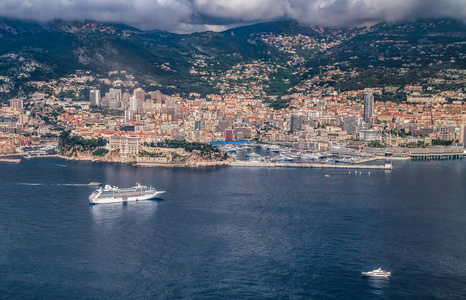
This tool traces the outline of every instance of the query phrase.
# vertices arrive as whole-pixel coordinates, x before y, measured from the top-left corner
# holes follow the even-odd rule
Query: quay
[[[329,164],[307,163],[282,163],[260,162],[236,161],[230,163],[230,166],[239,167],[282,167],[305,168],[322,168],[345,169],[361,169],[384,170],[392,170],[393,168],[392,164],[376,165],[360,165],[350,164],[352,165],[346,164]]]

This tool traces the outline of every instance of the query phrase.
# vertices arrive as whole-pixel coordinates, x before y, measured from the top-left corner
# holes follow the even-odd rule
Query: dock
[[[280,167],[303,168],[320,168],[343,169],[358,169],[381,170],[392,170],[393,168],[392,164],[376,165],[346,164],[331,164],[309,163],[284,163],[262,162],[235,161],[230,163],[230,166],[237,167]]]

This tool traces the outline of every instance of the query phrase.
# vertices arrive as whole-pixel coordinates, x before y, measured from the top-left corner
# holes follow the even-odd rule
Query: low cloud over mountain
[[[178,32],[186,32],[210,30],[221,30],[241,24],[284,19],[294,19],[303,23],[318,25],[360,25],[377,23],[383,21],[391,21],[412,20],[420,18],[443,17],[454,17],[466,20],[466,6],[464,0],[312,0],[232,0],[228,1],[220,0],[2,0],[0,4],[0,15],[9,18],[29,19],[43,21],[55,19],[74,20],[90,19],[100,21],[121,22],[145,29],[160,29]]]

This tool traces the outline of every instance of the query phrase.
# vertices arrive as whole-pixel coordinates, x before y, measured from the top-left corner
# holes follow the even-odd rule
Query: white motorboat
[[[378,269],[367,272],[362,272],[363,277],[375,277],[386,278],[391,276],[391,272],[382,270],[383,269],[379,268]]]

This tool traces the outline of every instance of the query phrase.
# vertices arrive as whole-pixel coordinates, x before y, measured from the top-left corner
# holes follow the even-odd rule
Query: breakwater
[[[307,163],[283,163],[261,162],[255,162],[239,161],[234,162],[230,162],[230,166],[243,167],[282,167],[305,168],[322,168],[345,169],[365,169],[388,170],[392,170],[393,168],[392,164],[376,165],[364,165],[356,164],[358,165],[352,164],[353,165],[345,164],[329,164]]]
[[[0,162],[16,163],[20,163],[21,161],[21,159],[7,158],[0,158]]]

